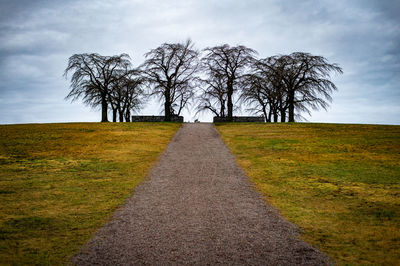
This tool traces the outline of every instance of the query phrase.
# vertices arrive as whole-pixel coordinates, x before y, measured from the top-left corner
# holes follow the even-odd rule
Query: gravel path
[[[308,244],[297,239],[298,232],[296,227],[279,216],[276,210],[269,206],[252,186],[242,171],[238,167],[233,156],[226,147],[212,124],[183,124],[154,169],[150,173],[150,179],[136,188],[132,196],[115,214],[111,221],[97,232],[95,236],[81,251],[72,258],[72,263],[80,265],[152,265],[191,264],[204,265],[222,264],[249,265],[282,265],[293,264],[322,265],[330,262],[325,255]]]

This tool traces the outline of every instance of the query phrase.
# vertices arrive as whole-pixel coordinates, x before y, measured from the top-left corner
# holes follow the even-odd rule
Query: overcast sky
[[[233,45],[241,44],[257,50],[261,58],[278,54],[286,54],[298,51],[324,56],[332,63],[339,63],[345,74],[332,77],[339,90],[333,94],[333,102],[327,111],[315,111],[307,120],[313,122],[400,124],[400,0],[362,0],[356,1],[334,0],[303,1],[293,0],[168,0],[130,0],[110,1],[92,0],[88,1],[70,0],[0,0],[0,124],[15,123],[100,121],[101,112],[85,106],[78,101],[72,103],[63,99],[69,93],[69,81],[62,76],[69,57],[76,53],[98,53],[104,55],[129,54],[135,67],[143,63],[143,54],[165,42],[179,42],[191,38],[199,49],[226,43]],[[158,115],[162,110],[157,102],[150,102],[140,114]],[[196,118],[193,111],[185,111],[185,121],[192,121]],[[200,121],[211,121],[211,113],[200,116]]]

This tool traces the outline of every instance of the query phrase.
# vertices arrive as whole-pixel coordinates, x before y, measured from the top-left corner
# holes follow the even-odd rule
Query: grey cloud
[[[33,13],[35,13],[38,9],[45,8],[50,9],[55,8],[61,4],[68,4],[74,0],[13,0],[2,0],[0,3],[1,6],[0,11],[0,25],[6,24],[17,21],[21,21],[28,17]]]
[[[400,123],[400,119],[395,116],[399,105],[400,41],[399,2],[363,0],[353,1],[298,1],[258,0],[244,1],[224,0],[218,1],[174,0],[170,1],[152,0],[91,1],[7,0],[0,2],[0,112],[7,113],[8,121],[0,119],[0,123],[47,121],[79,121],[97,121],[98,113],[78,103],[71,104],[64,101],[69,84],[62,76],[68,57],[74,53],[93,52],[104,54],[116,54],[127,52],[132,56],[135,66],[142,62],[144,53],[162,43],[178,41],[191,37],[199,49],[221,43],[242,44],[257,49],[261,57],[297,51],[303,51],[326,56],[330,62],[338,62],[345,70],[344,76],[333,77],[340,90],[334,94],[334,101],[329,112],[314,112],[311,121],[354,122],[357,118],[361,122],[378,123],[379,119],[369,113],[372,105],[393,107],[382,123]],[[151,102],[143,113],[159,113],[159,105]],[[357,110],[346,118],[341,110],[351,110]],[[187,119],[193,119],[193,113],[186,112]],[[389,112],[380,107],[375,112]],[[211,119],[208,114],[201,118]],[[63,111],[48,111],[58,108]],[[39,104],[45,96],[46,102]]]
[[[400,1],[396,0],[387,0],[383,1],[375,0],[358,0],[358,5],[363,6],[369,9],[374,12],[378,12],[378,13],[382,19],[388,19],[395,22],[399,23],[400,21],[399,11],[400,9]]]

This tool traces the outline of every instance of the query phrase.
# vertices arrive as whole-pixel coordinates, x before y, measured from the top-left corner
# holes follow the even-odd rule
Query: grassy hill
[[[96,229],[105,223],[112,213],[131,193],[134,187],[141,182],[154,162],[180,126],[180,124],[168,123],[72,123],[62,124],[0,125],[0,264],[19,265],[23,264],[36,265],[54,265],[67,264],[70,256],[75,252],[89,239]]]
[[[280,210],[283,216],[301,227],[303,239],[324,251],[340,264],[381,264],[396,265],[400,259],[400,126],[358,125],[291,123],[287,124],[218,124],[217,128],[226,144],[236,156],[238,162],[270,203]]]
[[[286,218],[300,226],[304,239],[328,254],[340,264],[396,264],[400,259],[400,146],[400,126],[316,124],[269,124],[241,123],[237,124],[218,124],[217,128],[228,146],[236,156],[238,162],[270,203],[277,207]],[[180,125],[172,123],[71,123],[65,124],[0,125],[0,264],[66,264],[69,257],[81,247],[101,225],[105,223],[112,213],[130,194],[135,186],[141,182]]]

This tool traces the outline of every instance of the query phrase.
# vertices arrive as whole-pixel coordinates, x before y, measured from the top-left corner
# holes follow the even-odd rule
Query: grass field
[[[302,231],[302,238],[327,253],[339,264],[375,264],[398,265],[400,258],[400,126],[317,124],[296,123],[298,124],[218,124],[217,128],[226,144],[236,156],[238,162],[270,203],[280,210],[282,215],[298,225]]]
[[[89,239],[96,229],[105,223],[112,213],[131,193],[133,188],[142,181],[149,169],[180,126],[180,124],[166,123],[73,123],[63,124],[0,125],[0,265],[19,265],[23,264],[36,265],[54,265],[67,264],[70,256],[75,252]]]

